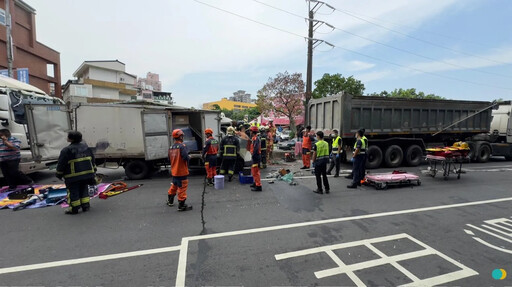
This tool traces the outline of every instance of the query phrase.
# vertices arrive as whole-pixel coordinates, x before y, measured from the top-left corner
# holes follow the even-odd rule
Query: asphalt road
[[[191,175],[187,201],[195,209],[182,213],[164,203],[170,182],[167,172],[162,172],[147,180],[126,182],[130,185],[144,183],[143,187],[107,200],[92,199],[90,212],[73,216],[64,215],[61,207],[52,207],[19,211],[1,210],[2,230],[0,260],[0,286],[306,286],[434,286],[512,286],[512,275],[497,281],[490,275],[494,269],[503,269],[512,274],[512,162],[495,159],[485,164],[464,164],[460,180],[453,175],[445,179],[438,175],[434,178],[424,173],[426,165],[405,169],[421,176],[422,186],[392,187],[382,191],[367,185],[352,191],[347,189],[348,179],[330,177],[331,194],[315,195],[315,179],[306,172],[296,178],[297,185],[290,185],[282,181],[264,182],[262,192],[251,192],[249,187],[234,181],[221,190],[205,187],[203,175]],[[38,183],[57,182],[50,171],[33,175]],[[103,170],[107,182],[123,178],[123,170]],[[280,166],[298,172],[299,163]],[[279,166],[269,166],[265,173],[276,171]],[[391,170],[380,169],[372,172],[386,172]]]

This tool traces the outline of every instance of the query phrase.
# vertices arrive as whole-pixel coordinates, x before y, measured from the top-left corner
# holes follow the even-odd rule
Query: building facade
[[[245,93],[247,92],[243,90],[239,90],[239,91],[233,93],[233,97],[230,97],[229,100],[232,101],[248,103],[251,103],[251,94]]]
[[[11,16],[11,30],[13,61],[13,77],[19,80],[30,84],[44,91],[48,94],[62,98],[61,89],[60,58],[60,53],[52,49],[37,41],[36,32],[35,9],[22,0],[0,0],[0,73],[8,76],[7,70],[8,64],[6,42],[6,26],[8,19],[5,9],[6,7],[6,1],[9,1],[10,12]]]
[[[160,80],[159,79],[159,74],[148,72],[146,76],[146,78],[139,78],[137,81],[137,87],[142,90],[156,91],[158,92],[162,91],[162,84]]]
[[[251,103],[235,101],[228,100],[227,98],[224,98],[219,101],[213,102],[204,103],[203,105],[203,109],[210,110],[211,110],[215,109],[215,105],[218,105],[221,109],[234,110],[238,111],[256,107],[257,105],[253,103]]]
[[[81,65],[75,72],[73,76],[77,78],[76,80],[68,81],[63,88],[64,100],[67,102],[117,102],[122,101],[137,100],[136,76],[125,72],[125,64],[117,60],[110,60],[108,61],[84,61]]]

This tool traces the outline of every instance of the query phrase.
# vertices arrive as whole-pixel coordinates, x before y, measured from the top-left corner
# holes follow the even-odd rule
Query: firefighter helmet
[[[183,131],[180,129],[175,129],[174,131],[173,129],[172,136],[172,137],[176,139],[179,138],[179,137],[184,135]]]
[[[230,135],[234,135],[235,131],[235,130],[234,128],[230,126],[230,127],[227,128],[227,134]]]
[[[209,134],[213,135],[213,130],[211,128],[207,128],[206,130],[205,128],[205,134]]]

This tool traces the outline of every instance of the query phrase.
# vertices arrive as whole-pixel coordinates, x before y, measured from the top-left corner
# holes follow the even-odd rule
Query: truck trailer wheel
[[[487,162],[489,159],[491,154],[491,150],[489,146],[485,144],[483,144],[478,148],[478,152],[476,156],[478,162],[483,163]]]
[[[397,167],[401,165],[403,160],[403,152],[400,146],[396,145],[390,145],[386,150],[384,159],[388,167],[393,167],[391,168]]]
[[[135,160],[128,162],[124,168],[125,168],[125,173],[128,178],[134,180],[138,180],[143,179],[147,177],[149,172],[149,168],[145,161],[139,160]]]
[[[405,154],[405,160],[408,166],[418,166],[421,162],[423,158],[423,152],[420,146],[416,145],[411,145],[413,146],[408,147]]]
[[[366,168],[370,169],[374,169],[380,167],[381,164],[383,159],[383,154],[381,149],[377,146],[369,146],[368,150],[366,151],[367,153]]]

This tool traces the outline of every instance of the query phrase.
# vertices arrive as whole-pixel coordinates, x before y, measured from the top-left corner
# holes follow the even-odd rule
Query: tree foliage
[[[396,89],[390,92],[384,91],[383,91],[379,93],[373,93],[368,95],[371,96],[376,96],[387,97],[398,98],[419,99],[433,99],[446,100],[446,98],[433,94],[426,94],[423,92],[417,92],[415,88],[405,89],[399,88],[401,89]]]
[[[290,127],[292,131],[295,131],[295,117],[302,114],[303,110],[304,89],[305,85],[301,73],[296,73],[290,74],[286,71],[276,75],[275,78],[269,78],[266,84],[258,91],[256,103],[263,114],[268,115],[268,113],[273,112],[277,115],[281,115],[287,117],[290,122]]]
[[[365,88],[364,84],[360,81],[351,76],[347,78],[344,77],[339,73],[332,75],[325,73],[322,78],[314,82],[315,88],[313,91],[313,98],[319,98],[334,95],[342,91],[343,91],[355,96],[359,96],[363,95]]]

